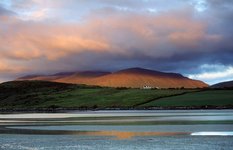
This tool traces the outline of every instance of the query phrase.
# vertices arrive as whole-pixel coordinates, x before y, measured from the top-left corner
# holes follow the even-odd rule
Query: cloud
[[[18,0],[6,6],[0,3],[0,17],[4,16],[0,23],[0,59],[7,60],[8,64],[13,61],[20,63],[21,67],[29,69],[27,73],[48,71],[50,72],[72,70],[94,69],[99,68],[105,70],[111,70],[137,66],[164,71],[199,74],[204,70],[202,64],[220,64],[228,66],[233,64],[232,58],[233,48],[232,39],[233,29],[230,21],[233,16],[232,2],[228,1],[221,2],[204,0],[176,1],[169,2],[169,6],[164,0],[153,1],[133,0],[126,1],[102,0],[91,1],[75,0],[70,0],[66,1],[62,0],[52,1],[38,0]],[[3,68],[0,72],[9,72]],[[13,67],[6,64],[6,68]]]
[[[189,78],[201,80],[207,82],[211,84],[214,84],[220,82],[231,80],[233,80],[233,66],[216,65],[213,65],[205,64],[201,66],[200,65],[201,70],[205,70],[201,73],[196,74],[188,75]]]
[[[93,38],[87,37],[82,37],[86,35],[84,34],[80,27],[76,27],[76,25],[72,25],[62,24],[58,25],[54,24],[48,24],[40,23],[36,24],[22,21],[17,19],[17,21],[4,24],[2,26],[8,29],[4,31],[0,31],[3,34],[0,38],[1,47],[1,51],[2,57],[6,57],[11,58],[28,60],[29,59],[34,59],[42,57],[46,57],[48,59],[55,59],[69,55],[73,53],[79,53],[83,51],[104,51],[108,49],[108,43],[100,39]]]
[[[0,16],[9,16],[14,15],[16,14],[12,11],[6,9],[0,5]]]
[[[6,74],[19,73],[25,71],[26,71],[28,70],[24,67],[16,65],[18,64],[14,62],[9,62],[5,60],[1,60],[0,65],[0,71],[2,74]]]

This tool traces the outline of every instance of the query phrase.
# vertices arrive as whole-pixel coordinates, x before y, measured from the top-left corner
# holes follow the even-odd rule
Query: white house
[[[143,85],[142,89],[152,89],[152,87],[150,86],[146,86],[148,85],[144,86]]]

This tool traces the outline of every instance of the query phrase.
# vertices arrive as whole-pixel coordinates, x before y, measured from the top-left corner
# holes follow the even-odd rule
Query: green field
[[[225,106],[229,105],[233,106],[233,90],[206,90],[208,91],[203,91],[192,93],[188,93],[183,95],[175,96],[164,98],[159,99],[146,104],[142,105],[143,107],[150,106],[159,106],[163,107],[184,106]]]
[[[23,109],[27,110],[32,109],[55,109],[59,108],[64,109],[105,109],[114,108],[131,109],[136,108],[161,107],[172,107],[183,106],[187,107],[194,106],[224,106],[231,107],[233,103],[233,90],[215,90],[203,91],[196,89],[160,89],[146,90],[138,89],[116,88],[112,88],[92,86],[78,85],[58,83],[42,81],[13,81],[0,84],[0,107],[2,110],[7,109]]]

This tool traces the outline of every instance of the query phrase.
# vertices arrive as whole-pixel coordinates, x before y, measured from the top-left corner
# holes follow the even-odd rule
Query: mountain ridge
[[[233,88],[233,80],[229,81],[221,82],[215,84],[209,87],[214,88]]]
[[[67,75],[61,75],[57,74],[45,76],[40,76],[32,77],[34,76],[28,78],[24,77],[19,78],[16,80],[41,80],[58,82],[65,83],[66,83],[93,85],[111,87],[121,87],[138,88],[142,88],[146,86],[153,88],[182,88],[180,87],[189,88],[199,88],[208,87],[208,85],[202,81],[190,79],[178,73],[164,72],[136,67],[137,68],[129,68],[120,70],[115,72],[99,71],[89,71],[77,72]]]

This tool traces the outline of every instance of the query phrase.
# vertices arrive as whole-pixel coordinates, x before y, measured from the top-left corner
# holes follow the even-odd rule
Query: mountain
[[[75,83],[80,84],[95,85],[99,85],[92,81],[95,79],[99,77],[104,76],[110,74],[111,74],[111,72],[97,71],[85,71],[83,72],[79,72],[72,74],[72,75],[61,78],[55,80],[53,80],[57,82],[68,83]]]
[[[96,71],[92,71],[78,72],[66,75],[60,75],[56,74],[47,76],[29,76],[28,78],[24,77],[18,79],[21,80],[42,80],[59,82],[66,83],[72,83],[81,84],[94,85],[110,87],[122,87],[141,88],[145,86],[151,87],[154,88],[182,88],[180,87],[189,88],[198,88],[207,87],[208,85],[202,81],[194,80],[188,78],[176,73],[168,73],[151,70],[142,68],[128,68],[130,69],[126,69],[111,73],[111,72]]]
[[[233,88],[233,81],[225,81],[227,82],[222,82],[212,85],[211,88]]]
[[[88,78],[96,77],[108,74],[111,72],[95,71],[85,71],[81,72],[60,72],[55,74],[49,75],[28,75],[21,77],[15,80],[34,80],[55,81],[59,82],[59,79],[64,80],[65,83],[71,82],[70,83],[74,82],[74,83],[78,82],[77,79],[83,80],[85,78],[90,79]]]

